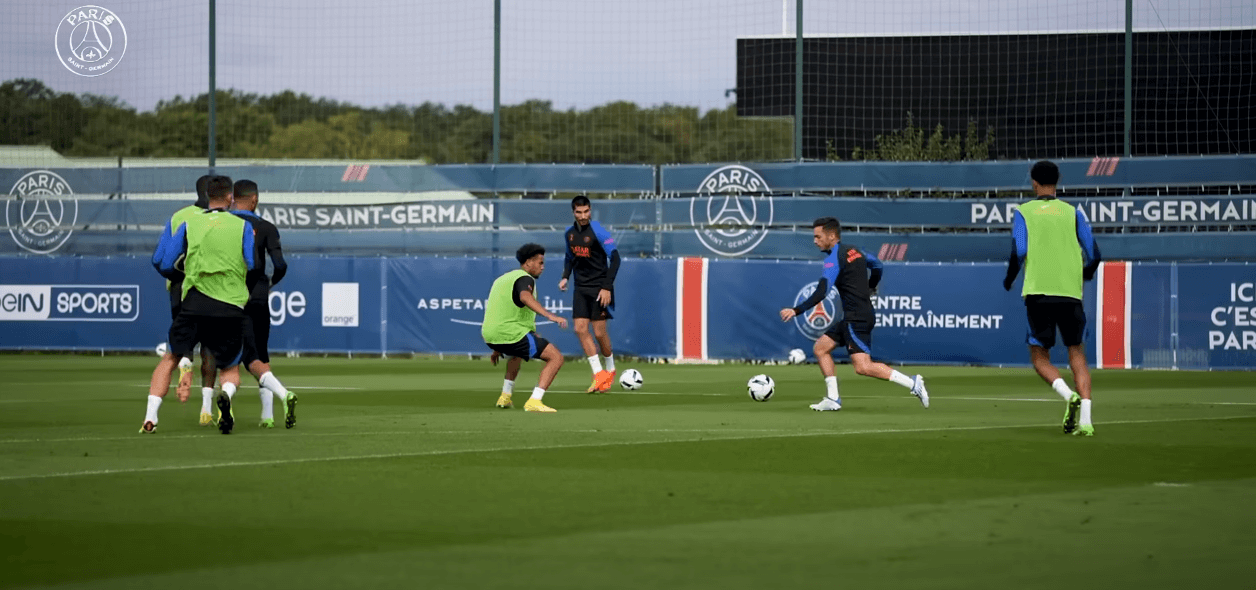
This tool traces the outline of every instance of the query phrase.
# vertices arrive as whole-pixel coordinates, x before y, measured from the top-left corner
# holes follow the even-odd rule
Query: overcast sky
[[[367,106],[432,102],[492,108],[493,0],[218,0],[217,5],[217,86],[267,94],[287,89]],[[735,86],[735,41],[737,37],[794,34],[793,0],[694,0],[502,0],[502,102],[510,105],[530,99],[550,100],[558,108],[584,108],[622,99],[645,106],[668,103],[712,109],[727,106],[726,90]],[[56,90],[115,96],[144,111],[161,100],[204,93],[208,86],[208,0],[173,2],[169,0],[7,0],[0,26],[0,79],[38,78]],[[806,0],[806,35],[883,35],[1115,30],[1124,28],[1123,2],[1116,0],[883,0],[858,2]],[[54,38],[59,22],[82,1],[96,2],[117,14],[127,30],[126,54],[114,71],[91,79],[73,74],[58,61]],[[1251,0],[1134,0],[1136,30],[1256,27],[1256,3]]]

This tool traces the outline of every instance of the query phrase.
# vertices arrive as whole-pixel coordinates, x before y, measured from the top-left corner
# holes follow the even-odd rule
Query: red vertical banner
[[[1130,304],[1131,266],[1125,262],[1103,262],[1098,273],[1096,314],[1098,318],[1099,332],[1096,339],[1097,347],[1096,355],[1098,368],[1131,368],[1129,335],[1130,331]]]
[[[684,360],[707,360],[706,336],[707,332],[707,258],[682,258],[677,260],[677,358]]]

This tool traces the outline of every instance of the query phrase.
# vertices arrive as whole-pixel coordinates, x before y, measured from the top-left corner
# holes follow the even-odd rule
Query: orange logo
[[[846,262],[850,263],[862,257],[862,252],[853,249],[848,251]]]
[[[571,246],[573,254],[579,257],[590,257],[590,250],[588,247],[580,246]]]

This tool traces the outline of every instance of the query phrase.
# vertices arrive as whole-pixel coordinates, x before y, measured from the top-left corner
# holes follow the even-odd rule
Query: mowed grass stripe
[[[796,432],[772,434],[764,433],[747,436],[727,436],[673,439],[660,441],[626,441],[591,443],[511,446],[487,448],[442,450],[299,458],[259,461],[227,462],[202,464],[120,469],[92,470],[43,474],[0,476],[0,481],[17,481],[24,480],[191,470],[282,465],[322,462],[374,460],[477,453],[648,445],[679,443],[727,441],[774,438],[823,437],[866,435],[999,430],[1044,427],[1042,423],[1025,424],[954,427],[860,430],[825,432]],[[1175,423],[1206,421],[1254,419],[1256,415],[1211,417],[1175,419],[1110,421],[1104,424],[1118,425]]]

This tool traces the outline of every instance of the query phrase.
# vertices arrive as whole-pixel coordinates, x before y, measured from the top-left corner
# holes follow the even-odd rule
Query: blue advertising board
[[[1027,362],[1025,313],[1018,281],[1011,292],[1005,292],[1001,285],[1006,266],[996,264],[887,264],[873,303],[877,321],[871,344],[876,358],[890,362],[913,362],[959,364],[1023,364]],[[819,263],[719,260],[709,270],[711,295],[710,355],[716,358],[783,359],[790,349],[801,348],[810,356],[812,343],[843,316],[834,289],[820,305],[785,324],[778,317],[779,310],[799,304],[814,292],[821,269]],[[1067,358],[1057,349],[1057,361]]]
[[[485,353],[480,334],[484,299],[494,278],[517,266],[513,258],[372,258],[292,256],[288,276],[269,293],[273,351],[381,353]],[[818,262],[729,259],[629,259],[624,260],[616,286],[616,305],[610,331],[617,354],[676,359],[692,325],[701,326],[701,350],[711,359],[782,360],[791,348],[810,350],[812,341],[842,315],[833,295],[798,319],[782,324],[778,311],[806,299],[821,271]],[[1119,295],[1101,319],[1096,314],[1096,283],[1086,283],[1087,343],[1094,347],[1097,332],[1104,331],[1111,346],[1127,348],[1118,367],[1256,369],[1256,266],[1248,264],[1147,263],[1128,265],[1128,303]],[[151,350],[165,339],[170,322],[168,293],[146,257],[0,257],[0,349]],[[897,363],[1026,364],[1026,320],[1017,282],[1011,293],[1001,289],[1004,265],[996,263],[889,263],[874,300],[877,325],[872,342],[875,358]],[[538,298],[550,311],[570,318],[571,295],[557,290],[562,257],[550,256],[546,273],[538,280]],[[584,356],[573,332],[542,322],[538,331],[570,356]],[[681,321],[680,309],[691,304],[701,305],[701,322]],[[682,282],[680,269],[691,260],[702,260],[701,272]],[[1057,347],[1052,358],[1063,364],[1063,351]]]
[[[1214,368],[1256,368],[1256,265],[1242,264],[1215,264],[1211,265],[1177,265],[1177,293],[1180,348],[1206,357],[1206,366]]]

